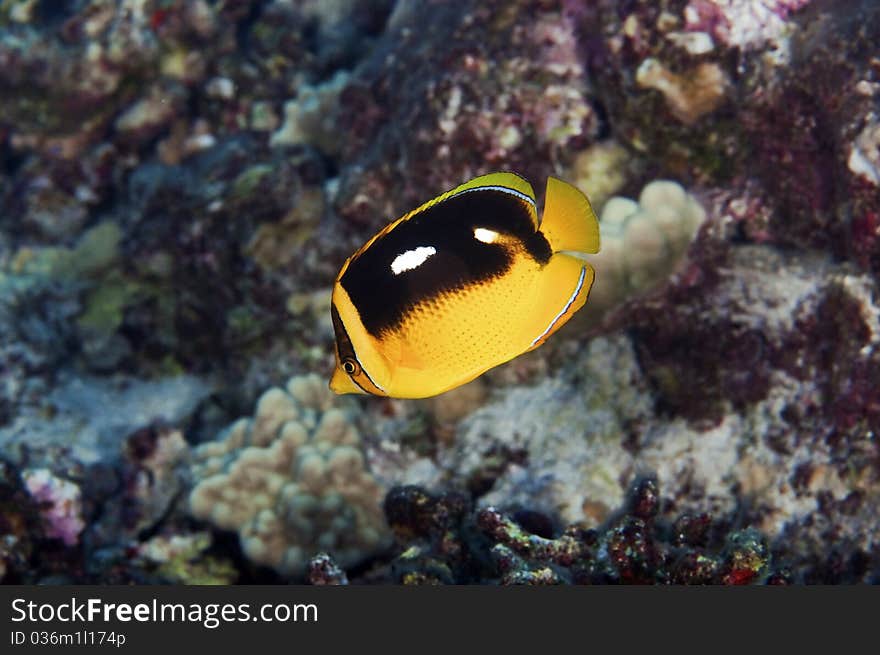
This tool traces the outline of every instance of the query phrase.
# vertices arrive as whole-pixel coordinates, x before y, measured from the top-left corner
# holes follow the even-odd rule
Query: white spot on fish
[[[424,263],[428,258],[436,253],[436,248],[428,246],[422,246],[405,252],[395,257],[391,264],[391,269],[394,274],[398,275],[403,272],[414,269]]]
[[[490,244],[495,242],[499,236],[499,233],[485,228],[475,228],[473,232],[475,238],[479,241],[485,243]]]

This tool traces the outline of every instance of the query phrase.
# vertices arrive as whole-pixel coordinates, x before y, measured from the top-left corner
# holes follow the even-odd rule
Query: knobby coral
[[[665,180],[654,180],[644,187],[637,202],[628,198],[616,196],[608,200],[601,211],[602,251],[591,260],[597,270],[596,281],[591,294],[591,303],[603,306],[614,304],[638,291],[644,290],[665,278],[676,268],[695,234],[705,218],[705,211],[696,199],[676,182]]]
[[[323,380],[315,375],[292,377],[285,389],[271,388],[259,398],[254,418],[241,419],[228,428],[219,440],[199,446],[194,453],[192,471],[196,484],[189,497],[191,514],[222,529],[237,531],[244,554],[255,563],[270,566],[285,575],[301,575],[309,558],[318,551],[326,551],[347,567],[382,547],[387,534],[380,506],[384,490],[366,467],[358,431],[344,410],[333,406],[333,399]]]

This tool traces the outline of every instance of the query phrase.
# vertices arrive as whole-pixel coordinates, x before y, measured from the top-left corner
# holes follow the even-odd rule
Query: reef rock
[[[733,248],[709,285],[693,288],[687,276],[676,276],[663,292],[633,302],[617,317],[629,334],[593,339],[580,357],[553,378],[528,387],[514,388],[463,421],[453,444],[440,455],[449,476],[480,495],[479,504],[536,509],[567,523],[601,524],[622,500],[627,485],[639,476],[656,475],[663,491],[662,512],[684,507],[690,512],[735,516],[761,529],[807,579],[821,574],[829,547],[854,558],[876,550],[880,480],[873,436],[880,427],[880,397],[873,381],[880,378],[880,317],[875,279],[815,255],[782,255],[768,247]],[[838,534],[831,545],[817,535]]]

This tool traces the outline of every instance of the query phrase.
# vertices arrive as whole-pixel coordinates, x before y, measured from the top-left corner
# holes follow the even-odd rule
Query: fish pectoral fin
[[[541,271],[535,295],[535,306],[530,333],[532,341],[527,351],[535,349],[542,344],[563,325],[585,304],[594,279],[594,271],[588,263],[570,255],[560,253],[553,256]]]
[[[417,370],[423,367],[424,363],[422,358],[419,354],[406,339],[399,335],[395,335],[382,340],[381,345],[381,355],[385,361],[389,371],[398,371],[403,368]]]
[[[424,360],[415,348],[407,341],[401,339],[399,344],[398,357],[398,366],[402,368],[414,369],[419,370],[424,368]]]

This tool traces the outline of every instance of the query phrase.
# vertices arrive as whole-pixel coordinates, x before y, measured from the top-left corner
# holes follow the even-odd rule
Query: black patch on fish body
[[[335,303],[331,303],[331,318],[334,329],[337,352],[339,362],[349,359],[356,360],[363,371],[363,367],[360,364],[347,331],[338,313]],[[362,390],[366,393],[370,392],[362,386],[354,376],[349,375],[349,378]]]
[[[335,305],[334,302],[331,306],[331,317],[334,330],[339,360],[340,362],[347,358],[356,359],[356,355],[353,346]]]
[[[509,246],[502,243],[485,243],[474,237],[474,229],[482,228],[515,238],[529,256],[542,265],[548,262],[552,254],[548,240],[534,228],[530,204],[513,194],[495,189],[478,189],[463,192],[431,206],[403,221],[374,242],[352,260],[340,281],[358,312],[367,331],[375,337],[398,327],[417,303],[428,301],[441,295],[488,282],[505,274],[512,264],[516,255]],[[412,269],[395,274],[390,265],[401,253],[430,246],[437,251]]]

